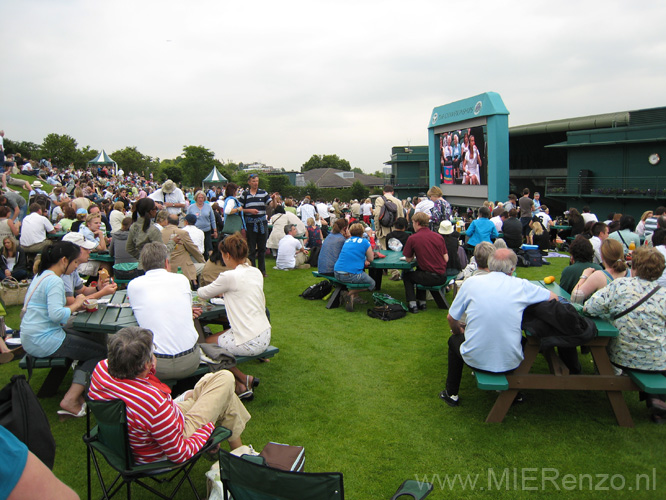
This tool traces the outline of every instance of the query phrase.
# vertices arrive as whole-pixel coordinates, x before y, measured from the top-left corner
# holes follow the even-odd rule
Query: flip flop
[[[254,398],[254,394],[252,390],[250,389],[238,395],[238,399],[245,401],[252,401]]]
[[[85,416],[86,414],[86,404],[85,402],[82,406],[81,410],[77,413],[70,412],[66,410],[58,410],[57,413],[58,414],[61,421],[63,421],[72,418],[80,418]]]
[[[259,378],[248,375],[246,377],[246,388],[250,389],[251,388],[253,389],[259,386],[260,382]],[[252,377],[252,382],[250,385],[250,377]]]
[[[4,364],[10,362],[14,359],[14,353],[11,351],[4,353],[0,353],[0,364]]]

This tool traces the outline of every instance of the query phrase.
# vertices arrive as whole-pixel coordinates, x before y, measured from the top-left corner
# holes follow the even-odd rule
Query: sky
[[[109,152],[131,146],[154,158],[176,158],[186,145],[204,145],[222,162],[260,163],[295,171],[314,154],[336,154],[368,173],[382,169],[394,146],[427,145],[427,126],[434,107],[490,91],[499,93],[509,111],[509,126],[604,113],[666,106],[666,37],[663,33],[666,1],[645,0],[637,4],[616,0],[541,1],[481,0],[475,2],[367,0],[308,1],[138,0],[25,0],[3,3],[0,12],[3,22],[0,91],[0,127],[9,139],[40,143],[48,133],[69,134],[82,146]]]

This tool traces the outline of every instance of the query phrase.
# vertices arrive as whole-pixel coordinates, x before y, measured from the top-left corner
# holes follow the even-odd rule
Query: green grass
[[[316,281],[308,270],[273,271],[274,260],[269,259],[265,289],[273,327],[273,342],[281,351],[269,364],[250,363],[242,366],[243,370],[262,379],[254,401],[247,404],[252,416],[242,440],[260,450],[268,440],[306,446],[306,471],[343,471],[347,498],[361,500],[389,498],[403,480],[427,476],[436,486],[429,498],[485,498],[492,499],[539,498],[660,498],[666,479],[663,470],[665,428],[651,423],[635,392],[625,395],[636,426],[633,430],[617,426],[605,394],[599,392],[527,391],[527,402],[511,409],[502,425],[483,422],[497,394],[478,390],[469,370],[465,369],[461,390],[461,407],[451,408],[438,399],[446,374],[446,342],[450,333],[445,312],[428,303],[428,311],[387,323],[366,316],[367,306],[357,306],[353,314],[342,309],[326,310],[324,301],[305,301],[297,295]],[[85,448],[80,438],[85,429],[85,421],[59,422],[54,415],[69,378],[58,396],[41,401],[51,423],[58,447],[55,474],[85,496]],[[626,489],[615,491],[607,480],[600,491],[588,488],[557,491],[551,483],[542,492],[541,481],[526,481],[525,486],[539,488],[535,491],[521,491],[521,469],[557,469],[560,474],[592,474],[593,486],[602,479],[594,474],[623,475]],[[537,280],[552,274],[558,278],[568,259],[551,259],[552,266],[517,270],[520,277]],[[463,489],[459,481],[452,489],[439,487],[445,476],[479,474],[476,490]],[[651,474],[655,466],[658,491],[632,491],[636,474]],[[383,280],[383,291],[404,300],[403,283]],[[488,490],[488,469],[492,467],[498,483],[507,468],[510,480]],[[17,363],[0,366],[0,382],[19,371]],[[202,491],[205,487],[203,473],[211,464],[201,462],[195,470]],[[39,369],[30,384],[37,390],[45,374]],[[11,308],[7,323],[18,325],[18,308]],[[593,371],[590,355],[580,357],[586,371]],[[540,370],[548,370],[544,359],[536,361]],[[541,472],[525,471],[528,478]],[[136,498],[146,498],[137,489]],[[620,486],[618,475],[612,485]],[[179,498],[191,498],[185,491]],[[514,468],[519,482],[514,484]]]

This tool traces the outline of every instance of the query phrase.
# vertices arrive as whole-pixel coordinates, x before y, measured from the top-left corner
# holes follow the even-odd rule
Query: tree
[[[168,179],[170,179],[176,183],[181,183],[183,179],[183,170],[179,166],[172,164],[166,164],[162,169],[160,175],[161,181],[165,181]]]
[[[286,175],[272,175],[268,177],[268,185],[269,187],[268,192],[271,193],[277,192],[281,193],[283,197],[286,196],[291,186],[289,179]]]
[[[60,167],[65,167],[72,163],[76,162],[79,158],[77,150],[77,141],[73,138],[67,135],[60,135],[52,133],[44,138],[41,147],[41,156],[47,158],[52,158],[52,163]]]
[[[84,168],[87,166],[87,162],[92,160],[96,158],[99,154],[98,150],[91,149],[89,145],[88,145],[83,148],[77,150],[77,159],[73,162],[77,168]]]
[[[14,154],[19,153],[22,157],[35,160],[39,159],[39,145],[28,141],[18,141],[14,142],[9,139],[5,138],[4,141],[5,154]]]
[[[366,199],[369,195],[369,191],[360,181],[356,180],[351,187],[351,197],[360,200]]]
[[[190,186],[200,186],[203,180],[214,167],[222,167],[222,164],[214,158],[215,153],[202,146],[184,146],[183,150],[184,156],[178,164],[182,168],[185,180]]]
[[[153,166],[153,159],[139,152],[135,146],[127,147],[121,150],[115,151],[109,156],[119,165],[117,166],[127,173],[132,172],[140,173],[150,171]]]
[[[351,171],[351,165],[347,160],[339,158],[337,155],[313,155],[310,159],[302,165],[301,172],[305,172],[311,170],[321,168],[331,168],[346,171]]]

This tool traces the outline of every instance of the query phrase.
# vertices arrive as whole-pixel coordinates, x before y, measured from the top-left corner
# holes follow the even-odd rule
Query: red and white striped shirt
[[[129,443],[136,463],[149,463],[167,458],[176,463],[182,463],[198,452],[209,438],[214,428],[214,423],[209,423],[199,429],[189,438],[183,437],[184,423],[184,416],[178,405],[174,403],[169,394],[151,383],[151,377],[131,379],[116,379],[108,373],[108,360],[103,360],[97,364],[92,376],[88,396],[93,400],[114,400],[119,399],[125,401],[128,426]]]

